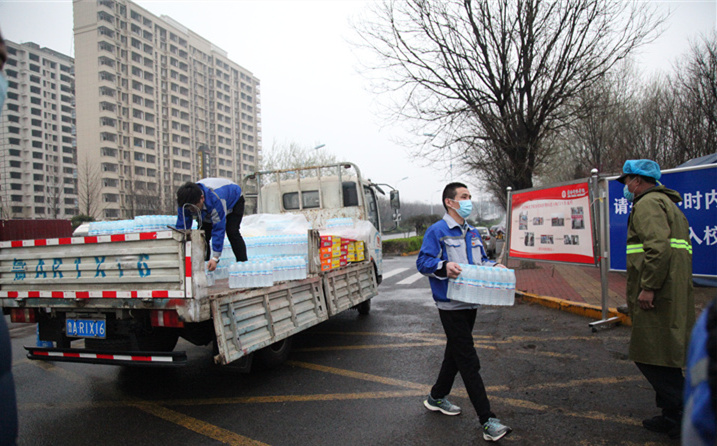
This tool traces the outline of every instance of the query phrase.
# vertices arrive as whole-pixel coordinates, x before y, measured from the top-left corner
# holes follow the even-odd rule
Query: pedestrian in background
[[[684,379],[682,375],[690,333],[695,321],[695,309],[692,280],[692,251],[688,221],[676,204],[682,200],[680,194],[658,183],[661,174],[659,165],[654,160],[626,160],[619,181],[624,184],[624,197],[633,203],[628,222],[627,245],[627,303],[632,322],[629,355],[654,389],[657,405],[662,414],[643,420],[643,426],[650,431],[666,433],[672,438],[679,438],[683,411],[683,395]]]
[[[196,215],[202,223],[207,249],[205,260],[209,261],[207,268],[210,272],[215,270],[220,259],[224,245],[224,236],[226,235],[230,243],[237,262],[247,261],[246,245],[240,233],[240,225],[244,214],[245,200],[240,186],[227,179],[219,178],[205,178],[196,183],[187,182],[178,189],[177,194],[178,212],[177,229],[190,229],[192,225],[192,217]]]
[[[10,446],[15,445],[18,433],[18,423],[16,397],[13,375],[12,374],[12,358],[11,345],[9,333],[6,323],[4,314],[0,311],[0,446]],[[8,85],[8,81],[1,72],[0,74],[0,115],[1,115],[4,102],[7,95]],[[5,44],[1,34],[0,35],[0,70],[2,70],[7,57],[7,52]]]
[[[449,415],[459,415],[462,409],[446,399],[452,388],[456,374],[460,373],[470,399],[475,409],[482,427],[483,439],[496,442],[512,431],[510,427],[503,425],[491,410],[484,383],[480,374],[481,365],[475,348],[472,334],[479,305],[449,300],[447,295],[448,279],[458,277],[461,271],[459,264],[498,265],[488,259],[479,232],[465,221],[472,211],[471,194],[465,184],[455,182],[447,185],[443,191],[442,200],[446,213],[442,220],[435,223],[426,231],[417,260],[417,270],[428,277],[432,292],[447,339],[444,357],[437,380],[424,403],[427,409]]]

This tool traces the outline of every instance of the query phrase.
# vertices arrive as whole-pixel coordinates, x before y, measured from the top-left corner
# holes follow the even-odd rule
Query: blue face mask
[[[2,111],[5,99],[7,97],[8,87],[8,81],[6,77],[4,75],[0,74],[0,116],[2,113]]]
[[[623,189],[623,195],[628,201],[633,202],[634,200],[634,195],[633,193],[629,191],[627,184],[626,184]]]
[[[624,198],[628,200],[629,202],[633,202],[635,197],[633,193],[629,191],[628,184],[632,182],[632,180],[625,182],[625,184],[623,190],[623,194]]]
[[[471,214],[472,210],[472,201],[470,200],[463,200],[459,201],[453,200],[459,203],[459,208],[457,209],[454,208],[458,214],[460,216],[465,219],[466,218]]]

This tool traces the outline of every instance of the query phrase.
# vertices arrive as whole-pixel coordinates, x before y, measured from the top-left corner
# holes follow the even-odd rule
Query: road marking
[[[424,393],[429,391],[431,387],[430,385],[423,385],[407,381],[373,375],[365,373],[331,367],[299,361],[287,361],[287,364],[308,369],[367,381],[396,386],[423,391]]]
[[[386,279],[398,274],[399,274],[409,269],[410,268],[397,268],[385,273],[382,276],[383,279]]]
[[[126,405],[131,406],[165,420],[193,431],[203,436],[234,446],[268,446],[267,444],[251,439],[219,427],[156,404],[144,401],[128,401]]]
[[[424,275],[420,273],[416,273],[402,280],[397,283],[399,285],[408,285],[413,283],[419,280],[424,277]]]

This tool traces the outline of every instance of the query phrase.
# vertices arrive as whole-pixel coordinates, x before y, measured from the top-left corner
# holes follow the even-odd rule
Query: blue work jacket
[[[450,309],[450,307],[464,307],[474,305],[449,301],[447,296],[448,284],[448,278],[436,276],[435,272],[441,269],[446,262],[481,265],[492,265],[496,263],[489,260],[482,243],[480,233],[473,227],[467,224],[463,227],[456,222],[447,212],[441,220],[435,223],[426,231],[416,263],[419,272],[429,277],[429,281],[433,297],[440,309]],[[443,305],[449,302],[456,305]]]
[[[211,239],[212,253],[211,257],[220,258],[223,249],[226,226],[226,216],[232,209],[242,195],[242,191],[240,186],[227,179],[219,178],[207,178],[196,182],[202,191],[205,199],[203,208],[201,211],[203,222],[212,223],[212,228]],[[192,206],[186,206],[185,209],[179,208],[178,211],[177,229],[186,229],[191,228],[192,218]]]

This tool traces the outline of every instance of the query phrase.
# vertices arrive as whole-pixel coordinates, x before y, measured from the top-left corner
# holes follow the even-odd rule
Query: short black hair
[[[177,203],[180,208],[184,206],[185,204],[198,205],[203,195],[202,189],[195,183],[191,182],[187,182],[178,189],[177,194]]]
[[[446,211],[448,211],[445,201],[446,198],[455,199],[457,194],[456,190],[459,188],[468,188],[465,184],[458,182],[452,182],[445,186],[443,191],[442,198],[442,203]]]

